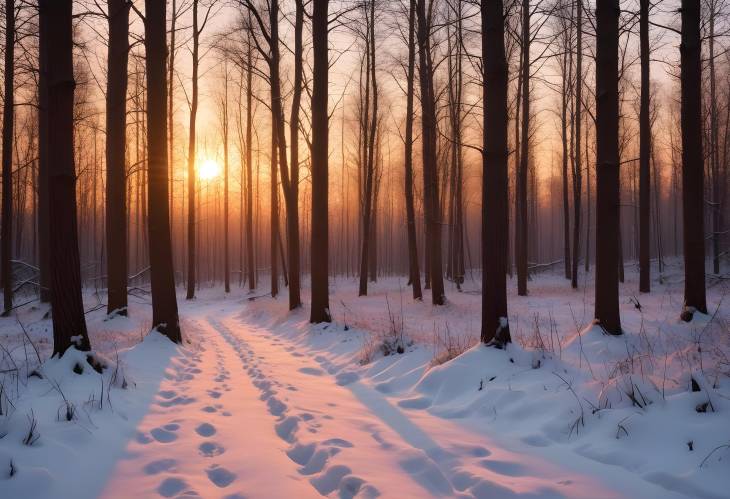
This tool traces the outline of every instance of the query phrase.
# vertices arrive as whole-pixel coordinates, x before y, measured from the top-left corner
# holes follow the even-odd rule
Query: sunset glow
[[[222,172],[220,165],[214,160],[210,159],[206,159],[199,165],[198,170],[198,175],[201,180],[209,181],[214,179],[220,176]]]

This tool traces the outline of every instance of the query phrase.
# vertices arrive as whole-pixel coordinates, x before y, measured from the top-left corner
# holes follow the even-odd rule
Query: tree
[[[639,228],[639,263],[640,273],[639,292],[650,292],[650,246],[651,184],[650,167],[651,142],[650,103],[650,62],[649,39],[649,14],[650,0],[640,0],[640,49],[641,73],[640,118],[640,148],[639,167],[640,171],[639,188],[639,209],[640,213]]]
[[[436,101],[433,85],[433,64],[431,50],[431,24],[430,17],[426,13],[425,0],[417,0],[417,36],[419,52],[419,78],[421,93],[421,108],[424,190],[424,207],[426,227],[426,245],[427,263],[431,283],[432,301],[434,305],[445,305],[445,296],[442,267],[441,234],[441,225],[439,205],[439,192],[437,162],[437,136]]]
[[[278,197],[279,185],[277,168],[280,169],[282,186],[287,212],[287,242],[290,275],[295,275],[295,279],[289,281],[289,308],[292,310],[301,306],[300,289],[299,221],[298,208],[298,157],[296,165],[292,164],[291,176],[289,171],[281,86],[280,65],[281,59],[279,29],[279,1],[275,0],[265,3],[268,14],[268,27],[253,0],[239,0],[249,11],[256,23],[256,29],[254,33],[264,40],[259,40],[254,35],[254,43],[260,55],[268,65],[269,70],[271,123],[272,131],[271,182],[271,294],[275,297],[278,293],[278,270],[276,250],[280,243]],[[302,9],[299,21],[303,26],[303,4],[297,7]],[[301,58],[301,49],[299,55],[295,55],[295,59]],[[298,154],[298,143],[294,151]]]
[[[508,73],[504,41],[503,4],[501,0],[481,0],[482,42],[484,119],[483,148],[482,154],[483,168],[482,207],[482,264],[484,271],[482,279],[482,308],[481,341],[486,344],[502,347],[511,341],[508,319],[506,289],[507,254],[503,246],[508,237],[508,180],[507,176],[508,164],[507,128],[508,124],[507,101]]]
[[[521,110],[522,114],[520,152],[516,176],[516,192],[515,255],[518,285],[518,295],[527,296],[528,252],[528,211],[527,192],[529,152],[530,112],[530,78],[531,14],[529,0],[522,0],[521,68]]]
[[[701,79],[700,5],[698,1],[682,0],[681,7],[681,42],[680,46],[681,66],[681,112],[683,233],[685,282],[684,295],[684,307],[681,316],[684,321],[691,321],[695,311],[707,313],[705,284],[704,239],[704,160],[702,144]]]
[[[50,226],[50,239],[55,247],[50,253],[50,269],[52,316],[54,340],[54,354],[63,355],[68,348],[75,346],[81,350],[91,350],[87,332],[81,290],[77,219],[76,190],[76,176],[74,160],[73,124],[74,114],[74,90],[72,0],[39,0],[39,16],[46,28],[47,40],[48,86],[47,122],[54,125],[48,129],[48,152],[53,161],[49,161],[48,179],[49,183],[49,206],[53,216],[53,222]]]
[[[250,30],[247,30],[246,43],[245,69],[246,73],[246,152],[245,156],[246,180],[246,190],[247,194],[246,205],[246,219],[247,265],[249,286],[249,290],[252,291],[256,288],[256,274],[254,266],[253,217],[253,190],[252,159],[253,143],[252,139],[253,131],[253,91],[252,87],[253,81],[253,51]]]
[[[125,0],[107,0],[108,11],[107,15],[109,27],[106,102],[106,228],[108,297],[107,314],[127,315],[127,289],[128,283],[126,221],[126,166],[125,162],[126,140],[126,111],[129,37],[129,3]]]
[[[571,283],[573,290],[578,288],[578,265],[580,249],[581,203],[582,171],[582,153],[581,149],[582,137],[582,99],[583,77],[582,62],[583,58],[582,37],[583,24],[582,20],[583,10],[583,0],[577,0],[576,11],[576,69],[575,92],[575,142],[573,181],[573,203],[574,211],[573,244]],[[586,220],[588,226],[591,220]],[[591,185],[587,185],[588,192]]]
[[[195,168],[196,156],[196,122],[199,96],[198,76],[200,57],[199,52],[200,36],[208,21],[213,3],[208,7],[203,21],[199,26],[198,15],[199,0],[193,0],[192,7],[193,12],[192,37],[192,91],[190,107],[188,154],[188,265],[187,293],[186,297],[189,301],[195,297],[196,275],[196,174]]]
[[[622,333],[620,319],[618,297],[619,292],[618,285],[619,248],[615,238],[619,231],[619,219],[620,193],[618,136],[619,132],[618,63],[618,36],[619,4],[618,0],[598,0],[596,14],[596,142],[597,152],[596,175],[596,237],[595,320],[608,334],[618,335]]]
[[[167,136],[167,122],[166,105],[167,101],[166,72],[166,3],[155,0],[145,0],[145,41],[148,101],[147,110],[147,145],[149,180],[148,210],[149,214],[149,245],[152,305],[153,312],[152,327],[169,338],[173,342],[180,343],[182,339],[179,323],[174,276],[169,218],[168,163],[166,142]]]
[[[364,37],[365,41],[365,99],[361,107],[362,121],[361,129],[363,145],[363,154],[362,159],[365,183],[362,193],[362,240],[359,285],[359,296],[367,296],[368,264],[375,251],[374,246],[376,234],[374,228],[376,190],[374,186],[375,182],[376,158],[375,160],[376,138],[378,126],[378,85],[376,69],[375,26],[375,0],[369,0],[363,3],[366,24]]]
[[[229,234],[229,139],[228,95],[229,77],[227,64],[224,69],[224,94],[221,100],[221,128],[223,139],[224,161],[224,226],[223,230],[224,234],[224,288],[226,293],[230,293],[230,258],[229,251],[230,247]]]
[[[414,100],[415,58],[416,47],[415,42],[415,34],[416,0],[410,0],[409,15],[408,49],[407,87],[405,142],[405,177],[404,181],[406,208],[409,263],[409,282],[411,286],[414,300],[422,300],[422,295],[418,255],[413,186],[413,144]]]
[[[311,265],[312,299],[310,321],[314,323],[330,322],[328,283],[328,150],[328,71],[329,67],[328,52],[328,0],[313,0],[312,29],[314,61],[313,70],[313,91],[311,100],[312,110],[312,144],[311,148],[312,160],[312,220]]]
[[[38,124],[38,238],[40,301],[47,304],[51,300],[50,283],[50,212],[49,203],[50,199],[48,174],[49,170],[48,141],[48,51],[48,17],[39,15],[38,30],[39,35],[38,64],[39,69],[38,84],[38,99],[39,103]]]
[[[5,17],[6,21],[5,32],[4,85],[3,121],[2,146],[2,227],[0,235],[2,242],[0,246],[1,258],[1,269],[4,302],[2,316],[8,316],[12,310],[13,296],[13,280],[11,264],[12,223],[13,195],[12,161],[13,145],[14,109],[14,82],[15,11],[14,0],[5,0]]]

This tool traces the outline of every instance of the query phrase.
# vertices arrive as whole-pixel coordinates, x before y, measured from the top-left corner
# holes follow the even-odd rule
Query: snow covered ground
[[[510,291],[510,321],[514,343],[504,352],[479,346],[479,282],[468,277],[463,294],[447,287],[448,305],[440,308],[413,302],[403,279],[387,278],[371,286],[370,296],[358,299],[355,279],[332,279],[332,325],[310,326],[307,309],[288,313],[285,292],[278,300],[262,297],[252,301],[244,290],[203,289],[195,302],[179,300],[186,343],[177,347],[155,333],[148,335],[150,311],[144,296],[132,299],[131,317],[106,320],[92,291],[86,297],[92,346],[108,367],[99,375],[77,351],[49,361],[51,331],[45,308],[27,304],[15,318],[0,319],[0,438],[0,498],[183,497],[515,497],[726,497],[730,488],[730,309],[723,280],[709,280],[709,314],[685,325],[677,320],[683,298],[680,266],[672,264],[655,280],[652,295],[637,295],[637,275],[630,268],[621,296],[624,337],[609,337],[590,326],[593,296],[590,282],[573,292],[557,270],[536,275],[527,298]]]

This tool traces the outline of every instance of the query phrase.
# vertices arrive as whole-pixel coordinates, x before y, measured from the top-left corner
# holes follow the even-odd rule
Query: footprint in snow
[[[177,495],[184,491],[188,488],[188,484],[183,480],[179,478],[174,477],[170,477],[161,482],[157,489],[158,494],[164,497],[172,497]]]
[[[206,473],[211,482],[212,482],[217,486],[221,488],[229,486],[237,477],[234,473],[220,466],[214,465],[206,470]]]
[[[225,451],[224,447],[215,442],[203,442],[198,447],[200,454],[206,457],[212,457],[220,455],[224,453]]]
[[[150,431],[150,435],[157,441],[161,443],[169,443],[175,441],[178,437],[176,433],[179,429],[180,425],[176,423],[171,423],[161,427],[155,428]]]
[[[206,437],[210,437],[216,433],[216,428],[212,425],[208,423],[203,423],[198,426],[195,430],[200,436]]]
[[[159,460],[153,461],[144,466],[143,471],[146,475],[155,475],[167,471],[173,470],[178,462],[173,459],[161,459]]]

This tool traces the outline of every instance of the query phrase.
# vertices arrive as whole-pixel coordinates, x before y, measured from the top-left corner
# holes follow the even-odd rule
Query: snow
[[[135,298],[126,317],[107,319],[94,292],[85,295],[94,358],[107,366],[100,374],[89,365],[86,353],[71,349],[62,359],[51,358],[51,327],[44,306],[23,307],[16,318],[0,319],[0,366],[3,394],[0,399],[0,497],[321,497],[688,497],[727,498],[730,455],[730,339],[724,281],[709,279],[708,303],[711,315],[696,314],[693,323],[681,323],[682,289],[680,266],[674,263],[654,282],[652,294],[637,294],[637,274],[630,268],[621,289],[622,337],[607,336],[592,321],[592,282],[576,291],[558,274],[540,273],[530,283],[530,296],[518,297],[510,288],[508,319],[514,341],[504,351],[479,345],[479,279],[466,281],[463,294],[447,288],[448,303],[443,308],[412,300],[402,278],[385,278],[370,286],[370,296],[358,298],[356,279],[333,278],[330,305],[334,324],[309,325],[307,308],[289,313],[285,297],[250,299],[243,289],[226,296],[220,288],[202,289],[196,301],[179,300],[185,344],[177,346],[149,328],[150,309],[143,298]]]

